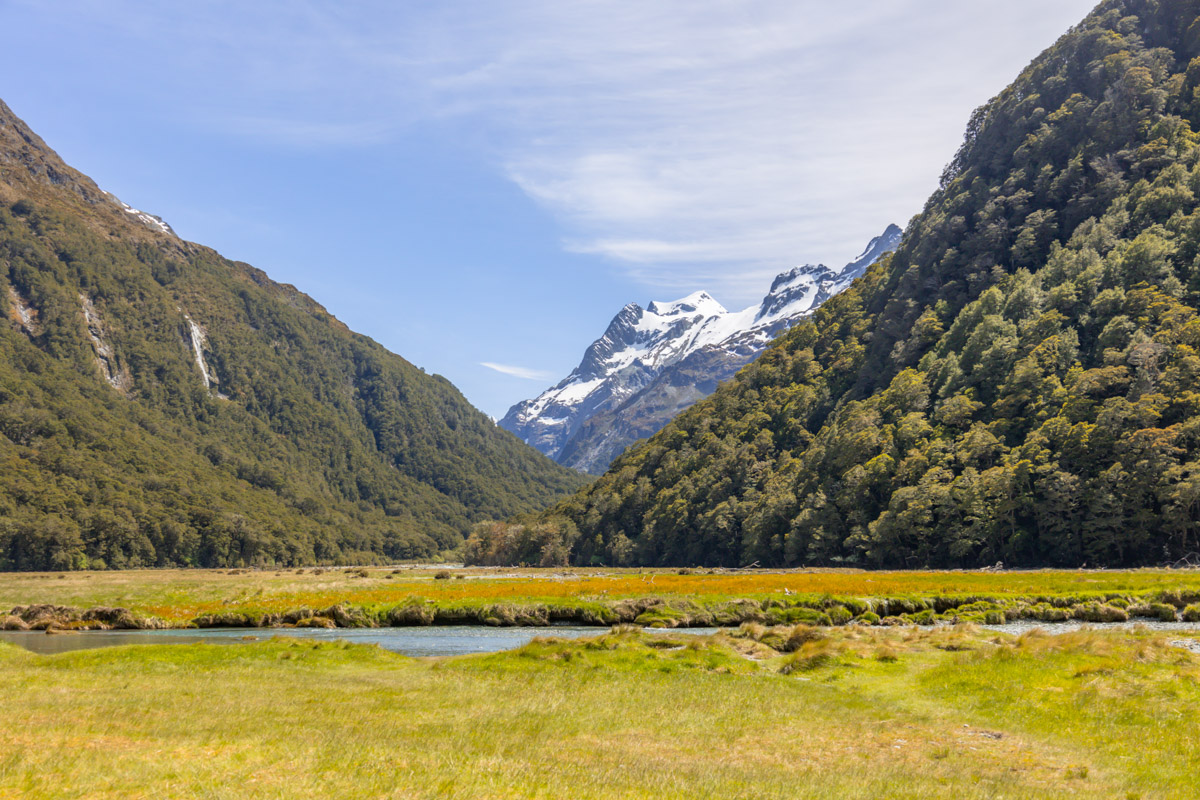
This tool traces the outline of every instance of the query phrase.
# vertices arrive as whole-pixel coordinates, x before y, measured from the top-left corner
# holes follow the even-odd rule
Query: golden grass
[[[727,637],[685,641],[676,649],[649,646],[646,636],[628,632],[589,642],[536,641],[519,652],[418,662],[369,647],[282,641],[233,646],[177,645],[115,648],[42,657],[0,645],[0,797],[64,797],[731,798],[1190,798],[1200,752],[1195,746],[1200,720],[1197,658],[1147,633],[1101,632],[1015,639],[973,630],[849,629],[806,642],[796,654],[758,661],[743,658]],[[780,674],[780,666],[806,649],[831,655],[814,669]],[[875,658],[882,648],[894,654],[892,661]]]
[[[416,596],[440,604],[455,603],[605,601],[651,596],[713,600],[739,597],[762,598],[795,595],[828,595],[844,597],[945,596],[984,596],[996,598],[1113,592],[1133,594],[1170,589],[1200,592],[1200,572],[1153,569],[1122,571],[1061,571],[1057,570],[998,572],[932,571],[872,572],[849,570],[810,570],[698,573],[681,575],[667,570],[580,570],[462,569],[451,571],[464,579],[433,580],[434,569],[340,569],[321,570],[137,570],[120,572],[0,573],[0,611],[19,604],[46,603],[80,606],[124,606],[137,613],[179,622],[207,613],[243,609],[259,612],[280,612],[301,606],[323,608],[339,603],[369,606],[395,604]]]

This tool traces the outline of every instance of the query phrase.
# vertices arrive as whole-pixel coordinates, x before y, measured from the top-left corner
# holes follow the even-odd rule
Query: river
[[[48,634],[42,631],[0,632],[0,641],[15,644],[37,653],[50,654],[108,646],[139,644],[238,643],[264,640],[276,636],[323,641],[341,640],[359,644],[375,644],[392,651],[415,657],[448,656],[494,652],[517,648],[540,636],[571,638],[602,635],[609,628],[575,626],[519,627],[447,626],[426,627],[356,628],[234,629],[186,629],[107,631],[88,631]],[[691,628],[674,631],[702,635],[716,633],[717,628]]]
[[[540,636],[575,638],[601,635],[608,630],[602,627],[571,626],[522,627],[433,626],[429,627],[355,628],[324,629],[320,628],[273,629],[251,628],[141,630],[121,631],[88,631],[48,634],[41,631],[0,632],[0,641],[15,644],[42,655],[109,646],[138,644],[237,643],[260,641],[277,636],[324,641],[342,640],[358,644],[376,644],[388,650],[415,657],[436,657],[495,652],[517,648]],[[1086,627],[1102,629],[1130,629],[1141,627],[1157,631],[1180,632],[1200,630],[1200,623],[1170,622],[1140,620],[1123,623],[1090,624],[1079,622],[1052,623],[1031,621],[1020,621],[999,625],[981,625],[982,629],[1017,635],[1036,628],[1052,633],[1064,633]],[[648,631],[706,635],[718,632],[719,628],[683,628],[679,629],[647,629]]]

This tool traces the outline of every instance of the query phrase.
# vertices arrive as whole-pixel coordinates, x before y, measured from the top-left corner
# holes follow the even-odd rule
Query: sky
[[[707,291],[732,311],[758,302],[777,273],[802,263],[846,264],[891,222],[903,226],[920,210],[958,146],[970,113],[1009,84],[1032,59],[1092,9],[1092,0],[817,0],[605,2],[548,0],[383,2],[72,0],[0,0],[0,97],[64,158],[129,204],[164,218],[183,237],[215,248],[309,294],[344,322],[429,372],[445,375],[480,409],[496,417],[566,376],[622,306]]]

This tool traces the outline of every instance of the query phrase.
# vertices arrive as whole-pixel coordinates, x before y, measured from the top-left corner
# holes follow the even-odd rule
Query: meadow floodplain
[[[483,656],[417,660],[365,645],[279,639],[242,645],[163,645],[116,647],[43,657],[0,643],[0,689],[6,699],[0,717],[0,797],[197,797],[610,798],[1170,798],[1191,796],[1200,759],[1200,657],[1181,646],[1196,639],[1148,631],[1083,630],[1054,636],[1035,631],[1015,638],[970,626],[817,628],[750,626],[710,637],[649,633],[624,625],[586,640],[538,639],[518,650]]]
[[[747,622],[774,624],[885,624],[953,622],[995,623],[1014,620],[1107,622],[1134,619],[1200,619],[1200,575],[1199,571],[1166,569],[993,571],[729,570],[617,570],[423,567],[425,566],[285,569],[165,570],[0,574],[0,627],[271,627],[291,625],[341,627],[443,624],[540,625],[557,622],[603,626],[628,623],[659,627],[735,626]]]

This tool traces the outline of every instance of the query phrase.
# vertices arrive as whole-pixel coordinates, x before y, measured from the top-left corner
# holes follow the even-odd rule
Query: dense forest
[[[300,564],[430,557],[457,547],[473,522],[496,513],[514,514],[540,508],[583,484],[583,477],[542,457],[473,408],[446,379],[422,371],[341,324],[310,298],[252,268],[180,239],[130,211],[66,165],[0,102],[0,569],[56,569],[182,565]]]
[[[900,249],[794,329],[716,393],[619,458],[600,480],[540,517],[480,526],[467,546],[471,560],[673,565],[849,565],[902,567],[986,565],[1120,565],[1164,563],[1200,549],[1200,148],[1200,3],[1195,0],[1108,0],[1026,68],[1013,84],[972,116],[963,143],[923,211],[907,227]]]

